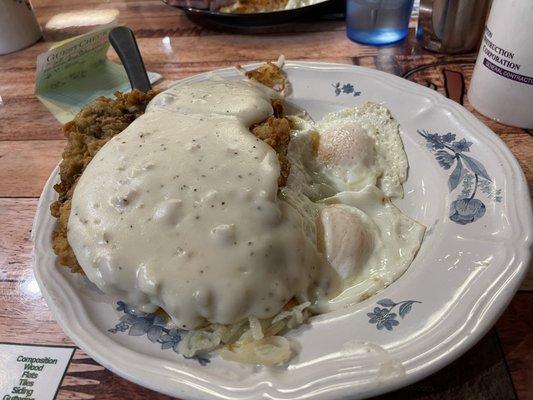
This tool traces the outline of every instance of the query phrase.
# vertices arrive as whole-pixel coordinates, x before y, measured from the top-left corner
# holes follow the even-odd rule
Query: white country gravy
[[[268,319],[278,313],[286,302],[295,296],[312,300],[327,295],[334,276],[313,242],[303,232],[301,215],[277,196],[280,166],[274,150],[249,132],[249,125],[262,121],[273,113],[268,93],[246,82],[210,80],[176,87],[160,94],[151,101],[146,113],[102,147],[84,171],[75,189],[68,227],[68,239],[87,277],[102,290],[148,313],[162,307],[180,327],[192,330],[208,321],[225,324],[235,323],[250,316]]]

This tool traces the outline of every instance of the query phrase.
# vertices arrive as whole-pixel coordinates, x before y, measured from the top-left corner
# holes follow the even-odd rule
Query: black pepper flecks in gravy
[[[68,225],[68,239],[87,277],[103,291],[145,311],[163,308],[181,328],[194,329],[207,321],[225,324],[235,323],[249,316],[267,318],[276,315],[288,300],[295,296],[306,297],[318,287],[325,287],[332,278],[323,271],[329,267],[302,229],[302,217],[284,201],[278,199],[277,184],[280,166],[274,150],[249,132],[248,127],[263,120],[273,113],[269,95],[257,87],[245,82],[211,80],[175,87],[156,96],[144,114],[102,148],[97,159],[89,164],[77,184],[72,201],[73,212]]]

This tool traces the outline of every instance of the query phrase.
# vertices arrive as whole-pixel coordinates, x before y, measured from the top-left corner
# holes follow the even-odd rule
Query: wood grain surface
[[[193,24],[181,11],[168,7],[158,0],[131,1],[127,0],[33,0],[33,4],[46,38],[24,50],[0,57],[0,302],[0,341],[6,342],[73,345],[55,322],[41,295],[31,269],[31,227],[39,195],[46,180],[61,158],[64,141],[60,125],[34,95],[35,63],[37,55],[47,50],[52,40],[59,40],[94,29],[98,22],[114,20],[133,28],[148,69],[162,74],[164,78],[157,86],[162,88],[171,81],[209,70],[251,62],[275,59],[282,53],[289,59],[329,61],[378,69],[406,78],[439,91],[444,95],[462,104],[499,135],[517,158],[524,172],[531,191],[533,187],[533,138],[531,132],[501,125],[475,112],[468,103],[467,90],[476,54],[452,56],[434,54],[421,49],[412,32],[407,40],[395,45],[377,48],[355,44],[346,39],[343,20],[315,20],[292,23],[273,29],[267,34],[237,34],[212,30]],[[533,276],[530,269],[530,274],[493,331],[463,357],[436,375],[381,399],[529,399],[533,390],[533,291]],[[58,394],[57,399],[169,399],[118,377],[77,349]],[[73,25],[73,12],[89,14],[83,25]],[[116,55],[110,51],[109,57],[117,61]]]

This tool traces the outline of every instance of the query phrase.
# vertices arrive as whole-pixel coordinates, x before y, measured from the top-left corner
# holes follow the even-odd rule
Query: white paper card
[[[56,394],[75,349],[74,347],[54,346],[24,345],[0,343],[0,400],[53,400]]]

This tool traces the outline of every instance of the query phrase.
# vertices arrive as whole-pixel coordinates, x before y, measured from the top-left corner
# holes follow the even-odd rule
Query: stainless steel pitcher
[[[442,53],[462,53],[476,50],[481,38],[484,29],[487,13],[492,0],[420,0],[419,23],[419,34],[421,34],[421,40],[423,47],[429,50]]]

